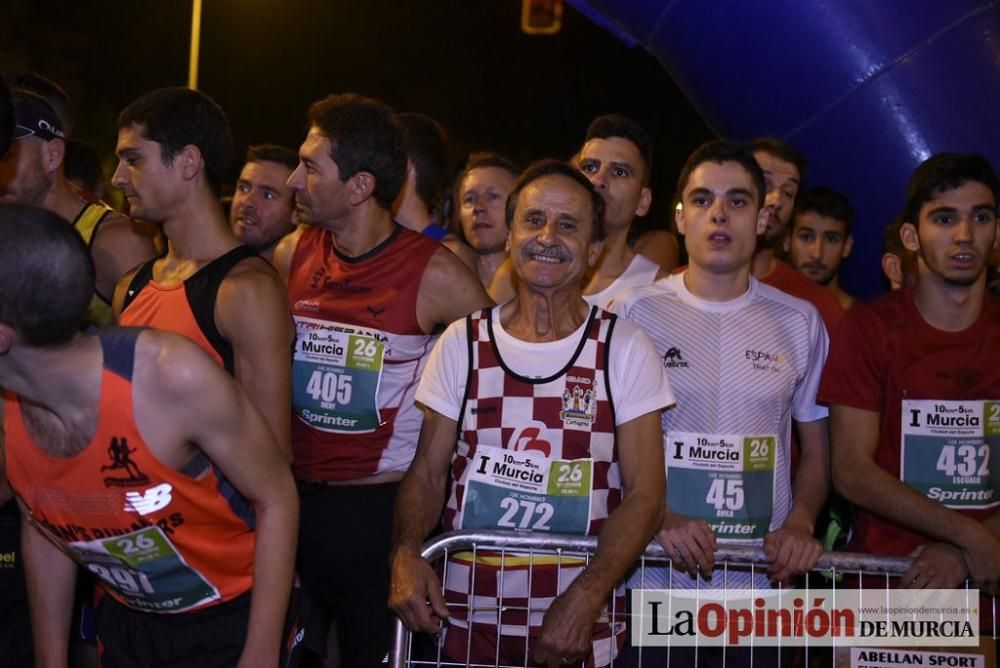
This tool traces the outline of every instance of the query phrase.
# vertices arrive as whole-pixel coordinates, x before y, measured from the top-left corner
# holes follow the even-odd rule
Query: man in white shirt
[[[609,308],[617,295],[627,288],[648,285],[654,281],[660,269],[658,264],[633,250],[627,240],[634,218],[647,214],[652,202],[652,192],[649,181],[652,169],[653,145],[650,136],[633,120],[617,114],[609,114],[594,119],[588,128],[585,141],[575,161],[578,168],[590,181],[606,203],[605,224],[606,237],[601,258],[591,273],[584,291],[584,298],[588,303],[604,308]]]
[[[616,310],[643,327],[656,346],[679,397],[678,407],[662,416],[669,483],[664,520],[658,538],[681,573],[645,572],[643,587],[671,587],[678,596],[680,590],[712,587],[768,589],[771,581],[781,581],[812,568],[822,551],[813,535],[814,523],[830,489],[826,408],[816,404],[816,393],[828,346],[825,328],[814,306],[755,280],[750,273],[756,238],[766,224],[764,177],[748,146],[718,140],[703,145],[689,157],[678,182],[681,205],[675,217],[690,256],[687,270],[620,297]],[[719,542],[760,545],[771,562],[767,570],[714,569],[714,554]],[[790,473],[792,419],[796,420],[802,454],[793,484]],[[750,659],[749,652],[730,649],[726,656],[727,666],[740,666]],[[755,652],[757,665],[772,665],[769,649]],[[671,659],[679,662],[691,648],[672,648]],[[698,659],[712,661],[712,652],[702,649]]]
[[[586,303],[580,294],[584,274],[600,257],[604,202],[589,182],[570,165],[549,160],[527,169],[507,201],[508,245],[517,282],[517,297],[503,305],[482,311],[450,325],[433,351],[416,396],[427,409],[415,459],[400,488],[396,509],[390,604],[410,629],[437,633],[443,618],[449,618],[442,652],[460,663],[521,664],[529,652],[536,662],[552,667],[584,660],[601,667],[613,661],[625,637],[623,597],[608,598],[659,526],[664,492],[660,411],[674,402],[669,385],[648,338],[637,327]],[[420,556],[420,545],[437,525],[443,508],[443,529],[515,529],[599,536],[598,549],[589,562],[564,558],[561,564],[525,564],[516,553],[505,552],[504,578],[486,550],[474,556],[451,555],[446,575],[448,606],[441,592],[441,580]],[[494,606],[479,606],[483,596],[503,598]],[[466,604],[472,594],[478,604],[470,621]]]

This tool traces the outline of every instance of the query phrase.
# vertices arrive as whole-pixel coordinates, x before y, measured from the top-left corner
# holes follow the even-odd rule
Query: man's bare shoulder
[[[220,284],[218,293],[217,304],[221,306],[228,306],[230,302],[245,302],[241,308],[253,305],[261,305],[262,300],[277,300],[282,308],[286,307],[284,287],[274,267],[264,259],[259,257],[251,257],[240,262],[230,270]]]
[[[453,284],[457,281],[461,284],[471,281],[478,283],[478,279],[467,265],[452,251],[447,247],[442,247],[437,250],[431,258],[425,269],[421,291],[446,289],[449,284]]]
[[[282,238],[275,249],[273,257],[273,264],[283,282],[287,283],[295,250],[306,226],[298,225],[294,230]]]
[[[418,319],[425,332],[430,332],[474,311],[494,304],[476,275],[455,255],[448,248],[442,247],[437,250],[428,263],[421,280],[417,309]]]
[[[184,406],[191,400],[192,395],[203,390],[206,382],[210,382],[222,370],[200,347],[181,335],[159,330],[147,329],[139,335],[136,346],[133,380],[138,384],[138,390],[147,396],[155,397],[164,402],[176,402],[176,404],[164,405],[165,411]]]

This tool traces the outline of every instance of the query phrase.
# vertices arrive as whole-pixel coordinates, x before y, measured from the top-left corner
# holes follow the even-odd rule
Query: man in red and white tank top
[[[418,454],[400,489],[396,510],[390,603],[410,629],[437,633],[442,619],[449,618],[442,652],[457,662],[522,664],[526,653],[549,667],[584,660],[590,665],[609,665],[622,645],[625,619],[621,596],[609,608],[608,597],[652,536],[661,516],[664,484],[660,411],[675,402],[665,372],[649,339],[637,327],[585,302],[581,294],[584,274],[598,259],[602,249],[604,201],[583,174],[568,164],[546,160],[527,169],[507,201],[508,244],[518,286],[515,300],[450,325],[435,348],[416,397],[426,408]],[[513,529],[600,536],[597,551],[589,563],[530,564],[518,554],[506,553],[502,576],[491,554],[453,555],[447,570],[444,597],[439,578],[420,556],[420,544],[435,529],[443,507],[443,529]],[[478,604],[472,616],[467,612],[472,599]]]
[[[26,521],[23,542],[37,665],[66,665],[77,563],[95,575],[105,593],[95,610],[102,665],[190,665],[221,666],[278,665],[281,652],[291,647],[282,633],[292,585],[298,504],[287,460],[257,411],[236,385],[203,351],[178,335],[139,329],[104,329],[97,337],[75,334],[91,297],[95,276],[82,240],[59,216],[37,208],[0,206],[0,418],[3,456],[0,479],[8,479]],[[49,296],[44,300],[22,298],[29,286]]]
[[[333,95],[314,104],[308,112],[309,132],[300,149],[300,163],[289,179],[302,226],[278,245],[273,263],[285,278],[297,332],[292,369],[292,437],[295,475],[300,481],[302,531],[299,552],[299,572],[309,594],[335,623],[343,665],[364,667],[380,664],[389,645],[388,564],[393,503],[399,482],[414,456],[422,415],[412,399],[436,332],[451,322],[491,303],[478,280],[455,255],[433,240],[395,224],[389,211],[405,177],[406,161],[401,130],[385,103],[353,94]]]

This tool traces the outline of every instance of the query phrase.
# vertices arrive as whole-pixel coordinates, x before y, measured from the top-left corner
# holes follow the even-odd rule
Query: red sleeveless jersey
[[[10,484],[36,526],[99,579],[105,590],[125,605],[145,612],[180,613],[229,601],[251,589],[255,538],[252,509],[204,455],[198,455],[179,472],[159,462],[145,443],[136,426],[133,411],[131,375],[138,329],[109,329],[100,334],[104,357],[97,429],[93,439],[80,454],[65,458],[50,457],[33,441],[24,424],[18,397],[6,395],[6,469]]]
[[[292,384],[293,406],[292,439],[295,477],[311,480],[352,480],[392,471],[406,471],[413,457],[423,415],[414,402],[416,386],[435,338],[423,332],[417,319],[416,306],[423,274],[433,255],[442,247],[438,242],[397,225],[388,239],[360,257],[350,258],[337,253],[330,231],[308,226],[300,237],[293,256],[288,283],[288,296],[297,331]]]

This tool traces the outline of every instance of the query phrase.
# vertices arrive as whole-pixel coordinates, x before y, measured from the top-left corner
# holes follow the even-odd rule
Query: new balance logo
[[[130,491],[126,493],[125,512],[134,512],[144,516],[157,511],[167,506],[172,500],[172,486],[167,483],[150,488],[142,492]]]

